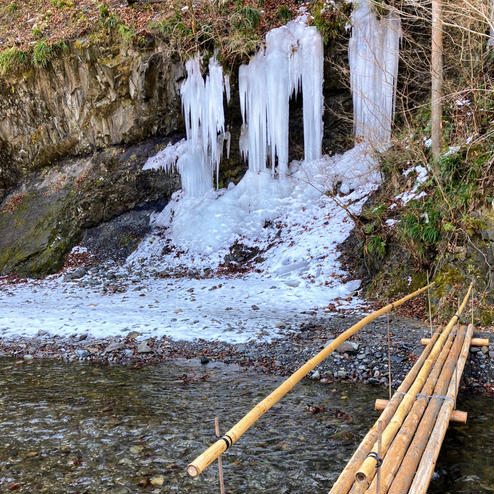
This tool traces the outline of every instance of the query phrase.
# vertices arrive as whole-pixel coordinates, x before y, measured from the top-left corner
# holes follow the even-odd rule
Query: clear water
[[[193,480],[184,472],[187,464],[213,440],[214,416],[219,415],[225,431],[280,382],[280,378],[249,373],[236,367],[219,364],[202,366],[196,361],[174,361],[141,369],[43,361],[20,365],[9,359],[0,359],[0,493],[14,486],[17,493],[133,493],[140,492],[219,493],[216,464],[209,467],[199,479]],[[351,385],[326,385],[305,380],[224,455],[225,481],[228,493],[272,493],[327,492],[364,434],[377,416],[372,410],[374,399],[384,395],[385,389]],[[494,433],[492,427],[494,412],[490,399],[463,395],[458,407],[469,411],[468,425],[450,427],[430,493],[485,493],[494,491],[493,465]],[[163,487],[150,485],[150,478],[164,476]],[[325,410],[314,414],[307,409],[310,404]]]

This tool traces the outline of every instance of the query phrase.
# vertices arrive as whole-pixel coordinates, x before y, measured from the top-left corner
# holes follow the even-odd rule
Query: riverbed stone
[[[336,349],[336,351],[342,354],[345,353],[353,353],[357,352],[359,348],[359,344],[354,342],[345,341],[339,345]]]
[[[308,376],[312,379],[315,380],[319,380],[321,378],[321,374],[320,374],[319,370],[315,370]]]
[[[155,476],[150,479],[150,484],[154,486],[159,487],[163,486],[164,482],[164,476],[160,475],[156,476]]]
[[[123,347],[124,349],[124,343],[119,341],[117,341],[109,344],[105,349],[103,353],[106,353],[121,350]]]
[[[137,331],[130,331],[126,336],[126,338],[131,339],[135,339],[142,335],[141,334],[141,333]]]
[[[153,350],[148,344],[146,341],[144,341],[140,343],[137,348],[137,352],[140,354],[148,353],[152,353],[153,351]]]

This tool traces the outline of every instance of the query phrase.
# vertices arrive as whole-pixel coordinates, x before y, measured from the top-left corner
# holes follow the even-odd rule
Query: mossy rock
[[[142,171],[142,165],[149,156],[155,154],[156,141],[151,141],[142,145],[129,148],[110,148],[87,158],[65,161],[53,169],[40,171],[31,177],[30,181],[10,194],[0,205],[0,274],[14,273],[24,276],[41,277],[59,270],[63,265],[66,254],[81,238],[85,230],[110,220],[140,205],[161,200],[166,202],[174,191],[181,187],[178,174],[166,174],[160,171]],[[132,246],[138,245],[138,239],[133,239]]]
[[[35,192],[26,195],[18,205],[8,210],[4,209],[0,215],[0,252],[0,273],[4,274],[14,272],[20,275],[27,275],[37,277],[57,270],[62,266],[64,257],[68,248],[74,244],[77,239],[78,231],[71,222],[71,210],[70,206],[71,188],[65,188],[52,194],[46,194]]]

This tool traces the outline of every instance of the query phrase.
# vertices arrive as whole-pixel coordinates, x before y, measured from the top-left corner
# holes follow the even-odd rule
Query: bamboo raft
[[[419,358],[391,399],[386,402],[383,412],[363,440],[331,489],[330,494],[361,494],[365,493],[392,494],[426,494],[445,434],[450,421],[466,422],[466,413],[455,411],[456,399],[462,374],[472,341],[474,327],[471,323],[467,328],[457,324],[471,291],[470,287],[457,313],[443,330],[439,330],[427,341],[427,345]],[[383,408],[384,403],[379,399],[375,409]]]
[[[390,400],[376,400],[375,410],[383,410],[379,418],[363,440],[333,486],[329,494],[426,494],[449,422],[466,423],[467,413],[455,410],[459,384],[470,347],[488,344],[488,340],[473,339],[473,323],[467,327],[457,324],[472,291],[472,282],[457,312],[444,328],[435,332],[431,337],[420,342],[426,346],[414,365]],[[343,342],[372,320],[390,311],[426,290],[432,283],[369,315],[344,332],[294,373],[189,465],[186,471],[194,478],[228,449],[265,413],[284,396],[305,376],[337,348]]]

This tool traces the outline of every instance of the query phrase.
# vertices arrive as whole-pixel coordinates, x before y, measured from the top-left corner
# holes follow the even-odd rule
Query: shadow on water
[[[0,491],[14,487],[18,493],[134,493],[139,492],[218,493],[217,466],[210,466],[198,480],[191,480],[185,472],[186,464],[214,440],[214,416],[220,416],[224,429],[228,428],[280,382],[281,378],[248,373],[237,367],[220,364],[201,365],[196,361],[174,361],[141,369],[43,361],[20,365],[9,359],[0,359]],[[228,493],[274,493],[327,492],[364,434],[378,416],[372,411],[374,398],[383,397],[384,389],[360,385],[322,384],[306,380],[269,412],[224,456],[225,480]],[[492,463],[494,453],[493,408],[489,399],[464,395],[457,406],[470,412],[468,425],[450,427],[429,494],[450,493],[485,493],[494,491]]]

